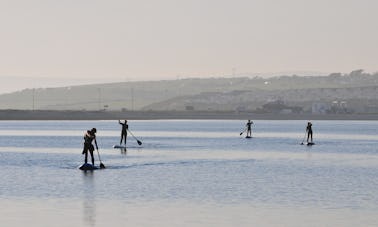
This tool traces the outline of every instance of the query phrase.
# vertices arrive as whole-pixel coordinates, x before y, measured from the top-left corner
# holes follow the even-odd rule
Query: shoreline
[[[116,120],[120,119],[137,120],[166,120],[170,119],[175,120],[182,120],[186,119],[199,120],[245,120],[249,119],[254,120],[378,120],[378,114],[298,114],[279,114],[271,113],[261,114],[245,112],[227,112],[205,111],[127,111],[123,112],[119,111],[66,111],[44,110],[0,110],[0,120]]]

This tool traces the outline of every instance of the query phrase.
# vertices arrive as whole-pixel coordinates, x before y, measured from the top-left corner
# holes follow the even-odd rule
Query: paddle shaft
[[[98,149],[99,148],[96,149],[100,163],[100,168],[105,168],[104,164],[102,163]]]
[[[246,128],[239,134],[241,135],[248,129]]]
[[[307,131],[306,129],[304,136],[304,137],[301,144],[303,145],[306,138],[307,132]]]
[[[137,139],[129,129],[127,129],[132,136],[137,142],[140,146],[142,143],[141,141]]]

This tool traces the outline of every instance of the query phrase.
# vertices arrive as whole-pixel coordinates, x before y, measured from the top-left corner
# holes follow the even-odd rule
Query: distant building
[[[291,109],[283,109],[279,112],[282,114],[289,114],[293,113],[293,110]]]
[[[296,113],[300,113],[304,110],[303,109],[302,107],[294,106],[290,106],[286,105],[283,101],[279,100],[275,100],[277,101],[269,102],[263,105],[261,110],[258,110],[267,113],[276,113],[287,114]]]
[[[275,100],[277,101],[272,101],[265,104],[262,107],[263,110],[268,113],[279,113],[279,112],[287,107],[284,103],[284,102],[280,100]]]
[[[347,102],[345,101],[338,101],[336,100],[332,102],[331,110],[329,110],[333,113],[347,113],[348,111],[347,106]]]
[[[328,104],[320,102],[316,102],[318,103],[313,103],[312,105],[312,109],[311,109],[312,114],[325,114],[329,112],[331,107]]]

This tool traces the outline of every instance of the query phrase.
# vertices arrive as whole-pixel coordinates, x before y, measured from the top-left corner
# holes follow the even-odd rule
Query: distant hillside
[[[301,77],[296,75],[275,77],[267,79],[259,77],[254,77],[195,79],[188,79],[157,81],[116,83],[41,89],[28,89],[12,93],[0,95],[0,109],[24,109],[55,110],[94,110],[105,109],[118,111],[123,110],[165,110],[174,109],[181,110],[190,106],[200,109],[219,109],[211,106],[218,103],[225,110],[234,110],[238,108],[256,109],[268,102],[281,99],[288,103],[301,103],[301,99],[307,102],[316,101],[322,101],[325,94],[333,99],[342,99],[356,90],[363,93],[360,98],[374,103],[377,98],[374,86],[378,86],[378,73],[372,74],[365,73],[361,70],[357,70],[345,75],[336,73],[328,76],[313,76]],[[333,89],[345,89],[343,90],[331,90]]]
[[[178,97],[149,105],[142,108],[145,110],[157,110],[161,111],[174,110],[182,110],[189,109],[201,111],[227,111],[231,110],[255,112],[256,111],[263,111],[263,106],[270,103],[282,103],[281,109],[277,109],[278,112],[282,109],[293,107],[300,107],[300,112],[310,112],[314,103],[322,103],[327,104],[331,109],[331,105],[343,102],[353,112],[361,113],[365,112],[365,107],[373,106],[378,107],[378,86],[368,86],[364,87],[332,88],[307,88],[297,89],[275,90],[267,90],[255,89],[250,91],[214,92],[209,92],[188,96]]]

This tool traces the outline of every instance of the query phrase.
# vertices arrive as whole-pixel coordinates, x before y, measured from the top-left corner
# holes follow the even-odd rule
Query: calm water
[[[111,148],[120,141],[120,125],[115,121],[0,121],[0,221],[3,226],[174,226],[378,226],[378,121],[314,121],[313,125],[315,146],[309,147],[300,145],[304,137],[305,121],[255,121],[252,140],[239,135],[245,125],[245,121],[173,121],[132,121],[128,123],[135,136],[144,143],[140,147],[129,134],[127,152]],[[84,131],[96,126],[101,158],[107,169],[84,173],[76,168],[83,163],[82,148],[82,139]]]

